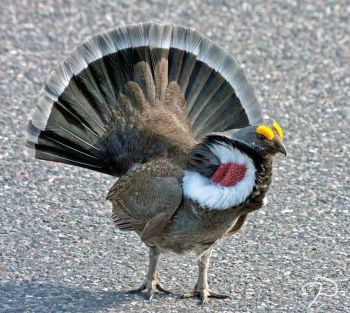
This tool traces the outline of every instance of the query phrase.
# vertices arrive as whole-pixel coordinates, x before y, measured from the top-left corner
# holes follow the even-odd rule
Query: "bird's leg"
[[[186,298],[199,296],[202,304],[208,303],[208,298],[210,297],[214,298],[223,299],[229,298],[229,296],[224,294],[220,294],[209,290],[208,285],[207,278],[208,280],[208,274],[207,276],[208,270],[209,262],[212,250],[212,247],[211,247],[198,257],[197,261],[199,269],[199,273],[197,283],[193,291],[187,294],[183,294],[181,298]]]
[[[131,290],[126,293],[136,293],[144,291],[142,290],[147,290],[148,298],[150,300],[152,300],[154,296],[156,289],[161,292],[168,294],[172,293],[171,292],[166,290],[160,285],[159,280],[159,273],[156,269],[159,255],[159,251],[158,248],[154,247],[150,247],[149,254],[149,263],[148,270],[146,278],[146,280],[139,288],[132,290]]]

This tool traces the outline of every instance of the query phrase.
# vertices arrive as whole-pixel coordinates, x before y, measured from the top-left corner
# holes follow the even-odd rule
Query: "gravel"
[[[350,312],[350,255],[349,248],[350,228],[349,207],[350,193],[349,164],[350,144],[349,139],[350,57],[348,24],[350,9],[348,0],[326,1],[251,1],[247,2],[217,1],[109,1],[103,0],[87,1],[49,0],[41,1],[1,0],[0,5],[0,147],[0,312],[302,312]],[[268,206],[250,215],[247,223],[236,236],[218,244],[213,254],[209,277],[211,288],[231,293],[233,299],[212,301],[202,308],[195,299],[178,300],[177,295],[193,287],[198,272],[194,256],[163,255],[160,264],[161,278],[164,286],[174,291],[174,296],[156,295],[153,302],[146,301],[142,295],[127,295],[122,291],[138,286],[145,276],[147,251],[136,235],[116,231],[111,222],[111,206],[103,200],[114,178],[86,170],[62,165],[31,160],[23,153],[24,131],[30,112],[34,107],[40,90],[49,72],[65,54],[90,35],[117,25],[143,21],[171,22],[194,27],[234,54],[243,65],[267,117],[276,120],[283,126],[289,157],[276,159]]]

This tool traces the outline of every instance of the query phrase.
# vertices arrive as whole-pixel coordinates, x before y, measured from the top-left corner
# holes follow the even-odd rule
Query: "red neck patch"
[[[225,187],[232,186],[236,184],[242,180],[244,178],[247,168],[244,164],[232,163],[221,163],[218,168],[214,174],[211,179],[212,182],[220,185]]]

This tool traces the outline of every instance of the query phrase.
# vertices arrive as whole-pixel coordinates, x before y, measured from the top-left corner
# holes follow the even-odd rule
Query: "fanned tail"
[[[234,58],[197,32],[180,26],[161,25],[149,23],[119,27],[92,37],[69,54],[50,75],[28,127],[28,136],[27,145],[38,159],[42,159],[75,165],[113,175],[121,175],[136,163],[142,163],[153,157],[188,146],[209,133],[239,128],[258,123],[262,120],[260,109],[251,86],[247,82],[243,71]]]

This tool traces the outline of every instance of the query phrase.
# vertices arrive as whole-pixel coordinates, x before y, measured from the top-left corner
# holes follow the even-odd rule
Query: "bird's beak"
[[[284,156],[287,156],[287,151],[284,145],[282,143],[280,144],[279,144],[277,148],[278,152],[282,153]]]

